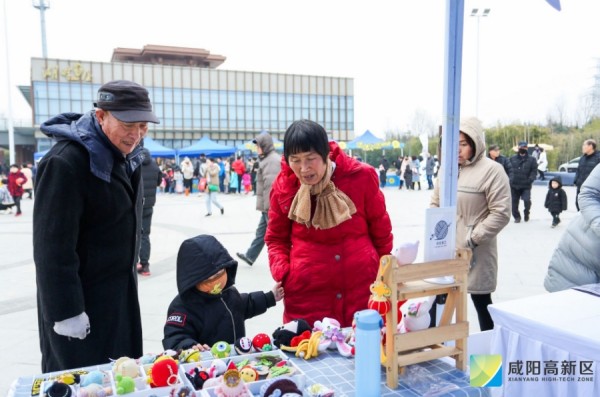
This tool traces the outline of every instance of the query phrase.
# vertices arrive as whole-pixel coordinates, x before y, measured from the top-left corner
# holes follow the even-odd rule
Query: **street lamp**
[[[42,48],[43,58],[47,58],[47,45],[46,40],[45,17],[45,10],[50,8],[50,0],[32,0],[33,7],[40,10],[41,33],[42,37]]]
[[[475,111],[475,115],[478,119],[479,115],[479,96],[480,86],[479,82],[480,66],[480,18],[488,16],[490,12],[490,8],[478,9],[480,8],[473,8],[470,17],[477,17],[477,32],[476,55],[476,88]]]

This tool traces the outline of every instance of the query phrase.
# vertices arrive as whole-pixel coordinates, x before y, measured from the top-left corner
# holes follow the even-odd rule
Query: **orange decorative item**
[[[380,314],[385,322],[385,315],[391,308],[391,304],[390,300],[391,292],[390,288],[383,282],[383,275],[392,262],[388,256],[384,256],[380,261],[380,267],[375,282],[370,286],[371,296],[368,302],[368,308],[375,310]]]

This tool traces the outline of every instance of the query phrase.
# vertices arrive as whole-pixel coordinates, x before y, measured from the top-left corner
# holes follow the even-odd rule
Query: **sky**
[[[429,125],[439,125],[443,119],[444,67],[444,45],[446,38],[446,0],[166,0],[50,0],[50,7],[45,14],[48,58],[109,62],[116,47],[140,49],[149,44],[202,48],[228,58],[219,69],[350,77],[354,79],[355,111],[355,135],[359,135],[368,129],[382,138],[386,132],[401,133],[418,130],[426,119]],[[465,0],[461,98],[461,117],[478,116],[486,127],[514,122],[545,123],[548,117],[576,124],[582,118],[583,99],[591,92],[596,72],[600,75],[600,0],[561,0],[562,11],[555,10],[544,0]],[[30,57],[42,57],[40,12],[27,0],[2,0],[0,27],[0,119],[8,115],[6,57],[9,64],[13,119],[31,119],[31,110],[15,86],[30,84]],[[479,18],[470,16],[472,8],[490,8],[489,16]]]

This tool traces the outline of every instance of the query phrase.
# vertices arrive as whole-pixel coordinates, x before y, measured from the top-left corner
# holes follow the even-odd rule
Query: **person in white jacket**
[[[545,172],[547,172],[548,165],[547,156],[545,151],[541,146],[539,149],[540,151],[539,156],[537,160],[538,168],[539,179],[543,181],[545,180]]]

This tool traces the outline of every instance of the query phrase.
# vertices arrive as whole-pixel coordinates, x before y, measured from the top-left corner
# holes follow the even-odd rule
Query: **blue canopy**
[[[38,161],[39,160],[47,153],[48,153],[49,149],[41,152],[36,152],[33,154],[34,160],[34,161]]]
[[[367,150],[384,149],[391,148],[391,145],[383,139],[379,138],[374,135],[367,129],[362,135],[358,137],[351,141],[347,142],[346,147],[348,149],[358,149]]]
[[[143,146],[148,149],[152,157],[176,157],[176,150],[163,146],[159,144],[151,138],[147,136],[143,141]]]
[[[208,136],[204,136],[203,138],[198,141],[194,144],[188,147],[177,150],[178,155],[191,156],[198,156],[204,154],[208,157],[223,156],[227,156],[232,155],[236,152],[236,148],[220,144],[212,140]]]

